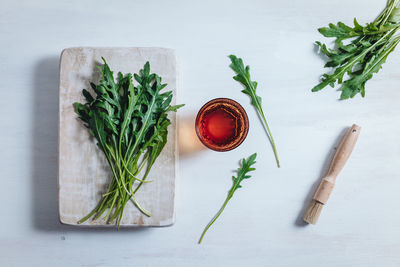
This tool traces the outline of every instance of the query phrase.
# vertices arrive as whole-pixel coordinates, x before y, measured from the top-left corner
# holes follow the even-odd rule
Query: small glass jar
[[[247,115],[242,106],[237,102],[231,99],[225,98],[217,98],[206,103],[199,111],[196,118],[195,127],[197,135],[202,143],[209,148],[216,151],[229,151],[239,146],[245,139],[247,135],[249,127],[249,123]]]

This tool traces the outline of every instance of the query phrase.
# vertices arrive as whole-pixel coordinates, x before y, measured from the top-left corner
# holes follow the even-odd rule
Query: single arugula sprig
[[[354,18],[354,28],[338,21],[337,25],[331,23],[328,27],[319,28],[318,30],[323,36],[336,38],[334,49],[329,49],[324,43],[316,42],[319,47],[321,52],[326,55],[329,59],[325,66],[334,68],[334,74],[323,74],[320,84],[311,89],[314,92],[318,91],[329,85],[334,88],[336,82],[342,85],[340,89],[342,92],[340,98],[345,99],[352,98],[359,93],[364,97],[365,95],[365,85],[367,81],[373,77],[373,74],[378,72],[382,67],[388,56],[395,48],[400,41],[400,36],[395,34],[400,28],[400,9],[398,6],[399,0],[389,0],[386,7],[382,13],[372,22],[362,26]],[[350,38],[350,43],[344,44],[342,41]],[[346,73],[348,77],[343,77]]]
[[[136,199],[135,194],[146,180],[151,168],[167,142],[168,127],[171,123],[167,115],[167,111],[175,111],[183,105],[170,105],[173,97],[172,91],[161,92],[168,84],[161,84],[161,78],[156,74],[150,73],[150,65],[148,61],[138,74],[130,74],[124,75],[119,72],[117,81],[114,80],[113,74],[103,57],[104,67],[97,66],[102,76],[99,84],[90,83],[96,97],[83,88],[83,94],[87,103],[74,103],[74,109],[90,132],[97,140],[97,145],[104,154],[107,160],[113,175],[107,191],[102,195],[102,199],[92,211],[77,223],[82,223],[93,216],[96,220],[106,211],[104,218],[110,223],[116,220],[119,227],[124,209],[129,200],[132,200],[138,209],[147,216],[152,216],[149,212],[142,208]],[[132,75],[138,84],[134,87]],[[144,168],[144,173],[142,177],[138,177]]]
[[[199,240],[199,244],[201,243],[206,233],[211,226],[221,214],[225,208],[230,199],[233,197],[234,192],[238,189],[242,187],[240,184],[244,179],[248,179],[252,177],[248,174],[248,173],[255,170],[255,168],[250,167],[256,163],[255,159],[257,155],[258,154],[254,153],[247,160],[243,158],[241,163],[241,167],[238,168],[237,172],[237,176],[232,176],[233,182],[233,184],[228,193],[228,195],[225,201],[220,209],[210,222],[208,224],[205,228]]]
[[[255,81],[251,81],[250,77],[249,66],[245,67],[241,58],[238,58],[234,55],[230,55],[231,62],[230,67],[237,75],[232,78],[240,83],[246,88],[241,91],[251,97],[251,103],[255,108],[259,116],[262,121],[267,133],[267,135],[272,146],[275,157],[276,158],[277,166],[280,167],[280,163],[275,143],[271,131],[267,122],[261,105],[262,101],[261,97],[256,94],[256,91],[258,83]]]

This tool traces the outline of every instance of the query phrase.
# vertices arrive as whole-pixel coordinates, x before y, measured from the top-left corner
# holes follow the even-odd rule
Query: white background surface
[[[381,72],[367,84],[367,98],[338,102],[339,93],[330,87],[319,93],[310,93],[322,71],[323,61],[315,52],[313,41],[322,39],[315,29],[340,20],[350,24],[355,15],[363,24],[375,18],[385,5],[385,1],[342,0],[330,1],[131,1],[0,1],[0,115],[1,179],[0,266],[287,266],[400,266],[400,217],[399,213],[400,117],[400,49],[392,54]],[[179,57],[181,86],[178,101],[187,105],[180,113],[181,117],[191,116],[206,101],[216,97],[230,97],[241,102],[248,112],[251,125],[247,140],[237,149],[227,153],[208,152],[181,158],[176,201],[177,216],[175,226],[167,228],[107,230],[80,229],[59,225],[57,217],[57,102],[59,55],[62,49],[70,46],[157,46],[175,48]],[[317,226],[304,226],[299,218],[313,191],[313,187],[326,170],[334,149],[345,128],[355,122],[363,127],[360,138],[351,158],[341,174],[334,192]],[[276,169],[272,151],[247,96],[240,92],[240,86],[233,80],[227,56],[230,52],[242,57],[252,68],[252,76],[259,84],[259,92],[280,153],[282,168]],[[231,175],[239,159],[256,151],[259,155],[256,172],[236,194],[223,214],[207,234],[202,245],[196,244],[203,228],[221,205],[231,184]]]

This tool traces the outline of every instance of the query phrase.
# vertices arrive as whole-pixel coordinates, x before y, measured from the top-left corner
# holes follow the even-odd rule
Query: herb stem
[[[248,173],[255,170],[256,169],[251,166],[256,163],[255,160],[257,155],[258,154],[254,153],[246,160],[247,159],[242,159],[241,163],[241,167],[238,168],[237,173],[237,177],[233,176],[232,178],[233,180],[233,184],[231,188],[228,192],[228,194],[222,206],[216,214],[212,219],[207,225],[203,231],[200,238],[197,244],[201,244],[202,241],[204,237],[208,230],[218,218],[224,210],[226,206],[229,201],[233,196],[235,191],[243,186],[239,185],[244,179],[248,179],[252,177],[248,174]]]
[[[255,104],[256,102],[256,109],[260,115],[264,124],[265,128],[266,128],[270,143],[271,143],[276,160],[276,162],[279,169],[280,167],[280,163],[278,155],[277,150],[273,136],[266,119],[264,114],[262,108],[261,104],[257,97],[255,93],[256,89],[253,85],[253,84],[246,76],[245,79],[247,83],[252,90],[250,90],[252,93],[252,99],[253,97]]]
[[[278,168],[280,167],[280,163],[275,142],[273,138],[272,133],[266,119],[262,108],[261,101],[261,97],[256,94],[257,82],[251,81],[250,77],[249,66],[245,66],[242,59],[238,58],[234,55],[230,55],[231,62],[232,62],[230,66],[234,71],[237,75],[232,78],[240,83],[246,88],[242,92],[250,96],[251,100],[251,103],[255,108],[262,122],[263,126],[267,133],[268,138],[273,149],[274,154]]]
[[[116,82],[112,72],[103,57],[104,67],[98,67],[102,76],[98,84],[89,83],[97,96],[93,97],[89,90],[83,89],[82,93],[86,100],[86,103],[74,103],[74,109],[91,133],[97,140],[97,145],[104,154],[112,174],[107,190],[101,195],[101,199],[94,209],[86,216],[77,222],[81,224],[93,216],[93,220],[98,219],[105,214],[104,219],[109,223],[116,221],[118,228],[123,218],[124,209],[129,201],[132,201],[139,211],[147,216],[151,216],[150,212],[146,211],[137,201],[135,193],[140,186],[151,181],[145,181],[151,167],[158,157],[167,142],[168,132],[168,127],[171,123],[167,115],[168,111],[175,111],[183,105],[172,105],[173,91],[161,92],[168,84],[161,84],[161,77],[154,73],[150,73],[150,65],[148,61],[138,74],[129,74],[125,76],[119,72]],[[147,165],[146,174],[139,178],[140,173]],[[134,80],[139,84],[134,86]],[[135,185],[139,181],[139,186]]]
[[[231,192],[230,192],[227,197],[222,206],[215,216],[213,218],[208,224],[205,228],[198,242],[200,245],[206,233],[211,226],[222,213],[224,210],[227,204],[232,197],[233,193]]]
[[[376,19],[364,26],[360,25],[355,18],[352,27],[340,22],[336,24],[331,23],[326,27],[319,28],[318,30],[324,37],[335,38],[335,46],[331,49],[320,42],[315,42],[320,48],[320,52],[326,55],[329,59],[325,66],[333,68],[333,73],[327,73],[323,74],[319,84],[312,88],[313,93],[319,91],[329,85],[335,88],[335,84],[342,85],[340,89],[341,92],[340,99],[347,99],[355,97],[359,93],[365,98],[365,85],[382,67],[388,56],[395,48],[399,42],[396,33],[400,28],[400,9],[398,0],[388,0],[385,8]],[[351,38],[348,42],[343,42],[344,40]],[[356,36],[360,36],[357,38],[352,38]]]
[[[383,36],[372,45],[365,50],[359,54],[342,66],[340,66],[330,78],[323,81],[318,85],[313,88],[312,91],[315,92],[320,90],[327,85],[331,83],[335,82],[335,80],[339,78],[336,77],[341,77],[353,67],[356,62],[361,60],[366,54],[372,50],[382,42],[388,35],[392,33],[393,34],[394,29],[392,29]]]
[[[116,192],[112,201],[111,206],[110,206],[108,211],[105,217],[103,218],[107,220],[108,220],[109,217],[114,206],[118,196],[118,192]]]
[[[280,163],[275,142],[270,129],[263,112],[261,112],[261,116],[263,120],[269,136],[269,139],[271,143],[276,160],[276,162],[279,169],[280,167]]]

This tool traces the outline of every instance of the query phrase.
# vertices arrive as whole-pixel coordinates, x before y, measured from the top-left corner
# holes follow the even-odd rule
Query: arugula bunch
[[[321,82],[311,90],[314,92],[318,91],[329,85],[334,88],[335,82],[342,84],[341,89],[341,99],[353,98],[359,92],[364,98],[365,94],[365,85],[367,81],[373,77],[373,74],[378,72],[382,67],[388,56],[395,48],[400,41],[400,35],[395,35],[400,27],[400,15],[399,0],[388,0],[386,7],[380,15],[372,22],[362,26],[354,18],[354,27],[348,26],[340,21],[336,25],[331,23],[328,27],[319,28],[318,30],[323,36],[335,38],[335,48],[329,49],[324,43],[316,42],[319,47],[321,52],[326,55],[330,60],[324,66],[334,68],[334,74],[323,74]],[[349,77],[344,77],[346,73]]]
[[[99,84],[90,83],[96,97],[83,88],[82,92],[87,103],[74,103],[74,109],[90,132],[97,140],[97,145],[104,154],[112,171],[113,176],[106,193],[103,194],[100,203],[86,216],[77,223],[82,223],[94,215],[94,221],[107,211],[104,218],[110,223],[116,220],[118,227],[122,218],[124,209],[129,200],[133,201],[137,208],[147,216],[151,216],[150,212],[146,211],[135,198],[135,194],[146,180],[151,168],[167,142],[168,127],[171,123],[166,112],[175,111],[183,105],[171,105],[172,97],[172,91],[160,92],[168,85],[161,82],[161,77],[156,74],[150,72],[150,65],[148,61],[138,74],[131,74],[123,75],[120,71],[116,82],[112,72],[104,59],[104,67],[97,66],[102,76]],[[133,85],[133,77],[139,85]],[[137,177],[144,170],[142,178]]]
[[[258,83],[255,81],[251,81],[250,74],[250,67],[248,66],[245,67],[241,58],[238,58],[234,55],[230,55],[231,62],[230,66],[233,71],[237,74],[232,78],[242,84],[245,88],[241,91],[251,97],[251,103],[255,108],[267,132],[268,137],[271,143],[276,160],[277,166],[280,167],[280,163],[275,143],[271,131],[267,122],[261,105],[262,101],[261,97],[256,94],[256,91]]]
[[[248,174],[248,173],[255,170],[256,169],[252,167],[256,162],[255,160],[257,155],[258,154],[254,153],[247,160],[243,158],[241,163],[241,167],[238,168],[237,172],[237,176],[232,176],[233,182],[233,184],[228,193],[228,195],[225,201],[220,209],[217,213],[208,224],[204,230],[199,240],[199,244],[201,243],[206,233],[211,226],[221,214],[225,208],[230,199],[233,197],[235,191],[240,188],[242,187],[240,183],[245,179],[248,179],[252,177]]]

